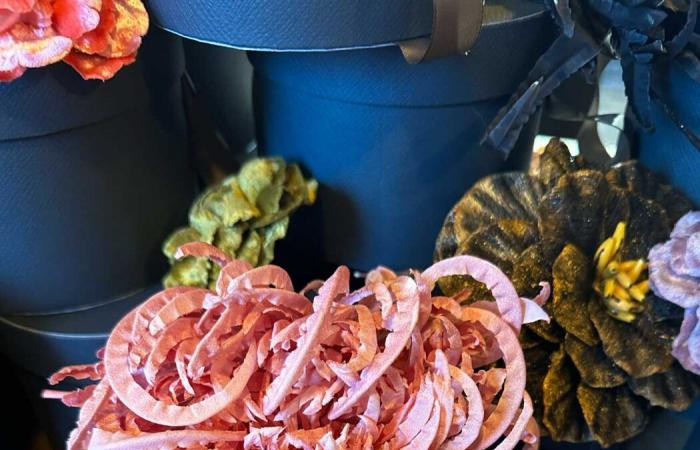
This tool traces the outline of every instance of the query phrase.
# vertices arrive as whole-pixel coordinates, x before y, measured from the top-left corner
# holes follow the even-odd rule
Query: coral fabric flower
[[[149,19],[141,0],[0,0],[0,81],[11,81],[21,76],[27,68],[42,67],[62,60],[69,64],[86,79],[106,80],[112,77],[124,66],[134,62],[142,37],[147,32]]]
[[[677,358],[684,368],[700,375],[700,326],[698,322],[700,311],[700,211],[695,211],[687,214],[681,218],[675,226],[670,240],[653,248],[650,253],[649,260],[650,281],[651,287],[657,295],[673,303],[685,308],[684,320],[679,334],[673,342],[673,356]]]

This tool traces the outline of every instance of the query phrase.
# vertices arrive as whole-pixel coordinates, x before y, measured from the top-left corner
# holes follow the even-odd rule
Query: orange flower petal
[[[15,12],[7,9],[0,9],[0,34],[7,30],[13,26],[19,21],[20,17],[20,13]]]
[[[54,13],[53,16],[54,26],[58,33],[75,40],[84,34],[95,29],[100,22],[100,9],[102,6],[102,0],[55,0],[53,4]]]
[[[23,13],[31,11],[35,4],[37,0],[0,0],[0,9],[4,9],[12,11],[18,13]]]
[[[70,52],[63,60],[72,67],[86,80],[95,79],[105,81],[112,78],[121,68],[134,62],[136,58],[136,53],[124,57],[118,58],[107,58],[97,55],[90,55],[75,51]]]
[[[0,71],[17,71],[19,67],[30,68],[42,67],[57,62],[69,53],[72,46],[72,41],[66,37],[58,36],[50,29],[38,29],[22,23],[18,23],[5,33],[0,34]]]
[[[109,58],[119,58],[131,55],[137,51],[141,44],[141,38],[147,33],[149,22],[148,15],[141,0],[103,0],[100,15],[100,22],[97,28],[78,39],[75,44],[76,49],[88,54],[97,54]]]
[[[23,75],[26,70],[24,67],[17,67],[13,70],[9,71],[0,71],[0,82],[9,82],[19,78]]]

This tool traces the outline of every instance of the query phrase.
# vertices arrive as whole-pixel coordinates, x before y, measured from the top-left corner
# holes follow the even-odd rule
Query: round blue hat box
[[[700,149],[694,146],[680,129],[663,111],[662,107],[657,102],[652,102],[652,111],[655,130],[650,133],[639,132],[638,137],[638,158],[651,170],[661,175],[669,182],[686,194],[693,202],[696,207],[700,207]],[[659,73],[664,79],[662,94],[681,122],[687,126],[696,136],[700,136],[700,83],[692,79],[675,63],[667,67],[665,72]]]
[[[487,20],[470,54],[408,65],[397,46],[332,52],[250,52],[250,58],[254,66],[254,102],[259,150],[266,155],[277,155],[299,163],[321,183],[317,205],[297,213],[293,219],[289,238],[279,245],[283,263],[305,257],[305,262],[318,260],[366,271],[380,264],[399,269],[427,267],[431,261],[435,238],[449,209],[477,179],[496,171],[523,167],[530,158],[535,128],[527,129],[509,159],[479,142],[486,127],[554,37],[556,31],[548,13],[538,3],[513,2],[485,8]]]
[[[199,0],[189,0],[185,3],[171,0],[147,0],[149,11],[155,23],[167,30],[187,38],[216,45],[247,49],[279,51],[298,51],[331,50],[378,46],[428,35],[432,32],[433,0]]]
[[[190,159],[182,98],[183,52],[181,39],[153,28],[142,45],[137,63],[125,68],[108,82],[85,81],[64,63],[29,71],[16,82],[0,85],[0,220],[0,349],[20,375],[43,429],[58,449],[74,424],[76,411],[57,402],[38,399],[48,374],[66,365],[91,362],[116,322],[160,285],[167,263],[159,251],[162,241],[173,229],[186,221],[188,208],[197,191],[197,180]]]
[[[196,179],[190,161],[181,95],[181,78],[184,68],[181,39],[156,30],[146,38],[137,63],[124,69],[109,82],[85,81],[67,65],[59,64],[43,69],[30,70],[18,81],[0,86],[0,202],[3,206],[0,218],[0,314],[57,312],[105,302],[157,283],[167,264],[160,252],[160,244],[170,231],[185,221],[189,205],[196,192]]]
[[[194,101],[201,106],[194,114],[206,115],[216,135],[218,146],[208,145],[203,150],[211,160],[226,172],[231,172],[237,169],[245,158],[246,151],[254,140],[254,128],[252,106],[252,68],[244,51],[187,40],[184,43],[187,72],[194,88]]]

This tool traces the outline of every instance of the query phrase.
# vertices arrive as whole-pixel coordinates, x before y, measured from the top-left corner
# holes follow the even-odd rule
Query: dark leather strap
[[[468,52],[477,40],[482,26],[484,5],[483,0],[433,0],[433,26],[431,36],[402,42],[399,45],[407,62],[415,64],[425,60]]]

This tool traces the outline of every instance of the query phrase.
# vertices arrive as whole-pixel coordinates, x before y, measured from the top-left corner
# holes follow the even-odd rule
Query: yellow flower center
[[[646,273],[647,265],[644,259],[621,261],[620,249],[626,233],[626,226],[625,222],[619,222],[612,236],[604,241],[598,248],[595,254],[596,274],[594,285],[594,290],[601,296],[609,314],[616,319],[625,322],[632,322],[638,313],[642,311],[644,307],[643,302],[649,290],[648,277]]]

